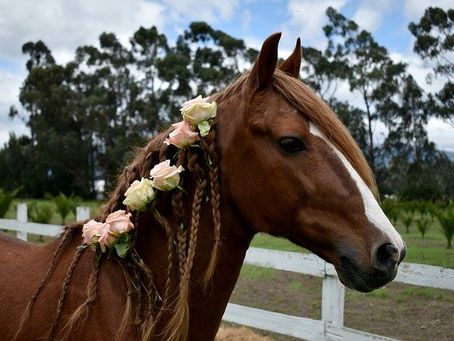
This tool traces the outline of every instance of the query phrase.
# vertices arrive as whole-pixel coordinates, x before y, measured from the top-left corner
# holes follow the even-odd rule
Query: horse
[[[144,212],[132,212],[135,228],[129,261],[98,254],[81,246],[81,222],[67,226],[59,238],[43,246],[31,245],[4,235],[0,237],[1,256],[0,261],[0,334],[3,339],[27,340],[44,339],[101,340],[213,340],[238,277],[246,252],[254,235],[261,232],[285,238],[311,251],[334,265],[341,282],[348,287],[363,292],[374,290],[392,280],[405,254],[405,244],[379,206],[376,183],[366,160],[348,131],[327,104],[299,79],[302,51],[299,38],[292,54],[278,66],[278,45],[281,34],[277,33],[265,39],[253,68],[224,89],[210,96],[217,104],[218,114],[208,136],[201,138],[200,148],[187,148],[179,152],[172,146],[163,143],[171,128],[159,134],[137,152],[133,160],[119,176],[117,185],[97,217],[102,220],[115,210],[124,209],[124,193],[132,182],[146,175],[153,166],[166,159],[185,168],[181,180],[182,191],[162,192],[157,203]]]

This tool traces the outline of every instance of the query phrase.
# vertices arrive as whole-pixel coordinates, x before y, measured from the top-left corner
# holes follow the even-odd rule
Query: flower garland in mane
[[[138,332],[141,340],[149,340],[155,334],[157,325],[162,318],[164,311],[174,311],[160,336],[167,340],[187,340],[189,324],[189,286],[197,242],[199,223],[205,195],[210,204],[213,227],[214,243],[210,260],[203,279],[203,284],[207,286],[214,273],[220,250],[221,233],[220,214],[220,198],[218,160],[215,145],[215,121],[217,104],[199,96],[186,102],[181,110],[183,120],[172,125],[173,129],[154,139],[144,148],[139,151],[131,165],[127,166],[119,178],[117,186],[98,217],[85,223],[82,228],[83,243],[78,248],[65,276],[54,322],[48,333],[49,339],[53,338],[61,316],[66,295],[75,267],[84,251],[89,248],[96,252],[95,263],[87,283],[86,299],[72,314],[63,329],[64,338],[80,327],[88,316],[90,308],[96,300],[98,276],[103,259],[110,258],[121,266],[127,286],[127,298],[123,315],[115,337],[120,339],[128,326],[139,326]],[[145,264],[135,247],[138,241],[138,232],[140,216],[151,212],[154,221],[166,232],[168,251],[165,288],[163,293],[158,292],[151,269]],[[25,322],[29,318],[32,305],[55,269],[57,259],[65,243],[70,237],[70,231],[77,231],[76,225],[67,228],[55,252],[47,273],[29,302],[16,335],[17,339]],[[158,207],[167,202],[171,205],[174,222],[159,213]],[[192,201],[183,187],[186,180],[194,184]],[[185,222],[185,202],[191,203],[189,222]],[[179,279],[177,288],[172,293],[172,277],[176,272]],[[157,228],[154,226],[144,226],[140,229]]]

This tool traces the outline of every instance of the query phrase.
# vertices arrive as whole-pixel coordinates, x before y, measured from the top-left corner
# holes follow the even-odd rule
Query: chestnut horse
[[[146,340],[150,339],[191,340],[213,340],[240,271],[247,249],[255,233],[263,232],[282,237],[310,250],[335,266],[340,279],[346,286],[361,291],[370,291],[392,281],[405,252],[405,244],[376,202],[377,191],[373,176],[364,157],[346,129],[326,104],[299,80],[301,49],[299,38],[293,54],[277,68],[277,51],[280,34],[274,34],[265,41],[253,69],[222,91],[211,96],[218,106],[216,122],[209,135],[200,142],[200,148],[189,148],[178,154],[176,148],[162,144],[169,131],[157,136],[138,152],[133,161],[120,176],[117,187],[100,214],[99,220],[118,209],[123,209],[124,192],[133,181],[147,175],[152,166],[164,159],[171,158],[186,169],[182,178],[183,191],[162,192],[158,202],[147,211],[133,216],[136,228],[131,256],[128,261],[106,256],[99,257],[89,248],[78,248],[82,241],[80,223],[68,226],[58,239],[44,246],[31,245],[6,236],[0,236],[0,288],[0,334],[4,340],[66,339],[83,340]]]

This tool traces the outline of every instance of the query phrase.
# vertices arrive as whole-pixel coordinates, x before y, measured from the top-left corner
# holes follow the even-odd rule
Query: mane
[[[146,214],[151,214],[153,228],[161,227],[167,237],[167,265],[164,292],[158,292],[154,280],[154,273],[142,260],[134,245],[140,238],[140,218],[142,213],[133,212],[135,229],[129,261],[116,260],[123,272],[127,288],[127,294],[124,312],[115,339],[123,339],[125,330],[131,326],[137,326],[140,340],[148,340],[152,338],[165,313],[172,311],[170,319],[164,326],[164,331],[158,334],[167,340],[186,340],[189,327],[189,298],[191,275],[197,244],[200,219],[203,210],[208,210],[213,222],[213,238],[212,255],[205,272],[202,284],[206,287],[214,274],[220,251],[221,232],[220,219],[220,198],[218,160],[216,149],[216,121],[208,135],[200,140],[200,148],[187,148],[177,153],[176,148],[163,143],[171,129],[161,132],[142,148],[138,148],[132,161],[119,175],[117,185],[98,214],[97,220],[104,221],[110,213],[119,209],[127,209],[123,203],[125,192],[133,181],[148,176],[153,166],[166,159],[174,159],[177,166],[182,165],[188,171],[181,174],[181,186],[187,185],[184,191],[174,191],[162,197],[162,204],[169,208],[171,217],[161,213],[156,206],[152,206]],[[97,295],[98,275],[105,255],[101,253],[101,257],[96,257],[86,287],[86,299],[70,316],[63,330],[65,339],[85,322]],[[81,224],[75,224],[66,228],[58,243],[47,272],[29,301],[14,339],[18,338],[26,322],[30,318],[31,308],[55,269],[60,254],[69,241],[80,236]],[[63,280],[63,286],[57,306],[57,312],[48,334],[48,339],[53,339],[61,317],[67,291],[75,268],[86,248],[78,248]],[[207,203],[203,198],[209,198]],[[183,193],[188,200],[184,200]]]
[[[281,95],[308,120],[316,125],[324,134],[340,151],[349,161],[372,192],[377,199],[379,195],[377,185],[372,171],[364,155],[348,130],[331,108],[308,86],[298,79],[292,77],[281,71],[276,69],[273,76],[273,89]],[[250,73],[241,76],[234,82],[222,91],[212,96],[216,100],[221,100],[227,97],[240,94],[244,87]]]

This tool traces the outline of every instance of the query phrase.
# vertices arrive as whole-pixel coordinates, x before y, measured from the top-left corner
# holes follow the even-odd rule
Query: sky
[[[297,37],[301,37],[303,46],[325,48],[326,42],[322,29],[327,22],[324,12],[331,5],[347,17],[353,19],[361,27],[373,33],[376,40],[388,49],[392,58],[409,64],[409,71],[423,88],[430,91],[437,90],[441,83],[436,81],[429,85],[425,81],[429,68],[412,51],[414,39],[408,30],[408,23],[419,20],[428,6],[437,6],[446,9],[454,7],[454,0],[243,0],[95,0],[73,0],[69,1],[53,0],[0,0],[0,146],[9,139],[9,131],[18,134],[29,134],[28,128],[18,119],[10,120],[8,116],[10,105],[20,107],[18,96],[21,85],[26,76],[25,57],[21,53],[22,44],[29,41],[43,40],[50,49],[58,63],[65,63],[73,58],[76,48],[81,45],[96,44],[101,32],[114,32],[125,45],[129,38],[140,26],[149,27],[154,25],[167,36],[171,45],[191,21],[205,21],[213,27],[245,41],[248,46],[259,49],[264,39],[274,32],[282,32],[279,55],[284,58],[290,54]],[[454,151],[454,128],[441,120],[431,119],[428,125],[429,137],[440,149]],[[350,94],[347,87],[341,87],[336,97],[347,100],[353,105],[363,106],[358,98]],[[378,142],[384,138],[384,127],[377,123],[374,136]]]

